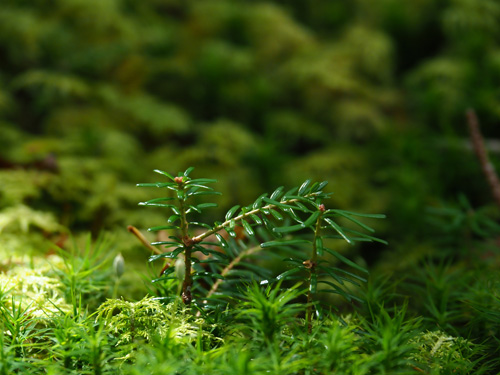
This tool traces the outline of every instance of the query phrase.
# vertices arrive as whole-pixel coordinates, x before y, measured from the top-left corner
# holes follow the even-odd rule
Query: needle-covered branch
[[[188,305],[200,294],[200,290],[205,290],[205,297],[199,295],[202,305],[218,299],[211,297],[225,282],[230,270],[233,275],[247,275],[259,268],[259,264],[243,263],[241,259],[258,251],[264,251],[264,256],[268,254],[292,254],[287,259],[293,266],[275,278],[267,279],[267,282],[302,279],[302,289],[307,298],[306,318],[308,329],[312,328],[313,307],[317,309],[317,293],[338,293],[350,301],[357,298],[344,286],[346,282],[357,285],[366,279],[352,272],[366,273],[366,270],[335,250],[329,248],[327,242],[337,238],[352,244],[358,241],[382,241],[362,231],[373,232],[371,228],[355,217],[380,218],[384,215],[360,214],[338,209],[326,209],[323,202],[332,194],[322,192],[327,182],[313,183],[309,180],[286,192],[280,187],[270,194],[262,194],[250,206],[237,205],[229,209],[221,222],[216,222],[212,225],[191,220],[191,215],[199,214],[206,208],[215,207],[215,203],[191,203],[191,198],[219,194],[206,184],[216,182],[212,179],[190,179],[191,168],[175,177],[163,171],[155,170],[171,181],[165,182],[138,184],[144,187],[166,188],[170,196],[152,199],[140,205],[160,207],[171,211],[166,225],[149,228],[150,231],[167,230],[177,233],[167,240],[156,242],[151,245],[166,247],[169,251],[151,256],[149,260],[182,256],[184,260],[183,278],[180,290],[183,302]],[[236,242],[238,227],[246,232],[245,238],[259,245],[248,248]],[[331,256],[346,267],[353,268],[353,272],[331,265],[326,255]],[[190,235],[190,224],[207,229],[196,236]],[[173,270],[167,270],[156,282],[175,278]],[[205,280],[208,286],[200,287],[199,280]],[[343,223],[360,228],[356,231]],[[201,256],[192,256],[197,252],[202,252]],[[229,237],[225,236],[222,231],[228,232]],[[309,252],[309,257],[302,255]]]

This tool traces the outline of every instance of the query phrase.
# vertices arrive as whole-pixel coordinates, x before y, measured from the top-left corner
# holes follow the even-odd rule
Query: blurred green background
[[[161,210],[137,207],[137,203],[159,193],[134,187],[136,183],[155,181],[155,167],[173,173],[194,165],[193,177],[218,178],[216,189],[224,193],[208,222],[217,219],[233,204],[248,204],[261,194],[282,185],[292,187],[306,179],[329,180],[333,196],[330,206],[355,211],[387,214],[388,219],[371,223],[390,246],[368,244],[355,249],[357,260],[390,271],[403,269],[431,256],[453,257],[466,249],[477,236],[493,241],[499,232],[495,224],[499,214],[491,198],[489,188],[469,144],[465,118],[466,108],[475,108],[489,146],[500,136],[500,3],[496,0],[308,0],[257,1],[217,0],[3,0],[0,9],[0,227],[4,251],[37,249],[44,240],[63,241],[63,232],[113,232],[118,250],[146,261],[147,254],[126,230],[127,224],[143,229],[162,224],[166,218]],[[498,251],[495,243],[484,241],[485,251]],[[492,161],[497,164],[499,148],[492,147]]]

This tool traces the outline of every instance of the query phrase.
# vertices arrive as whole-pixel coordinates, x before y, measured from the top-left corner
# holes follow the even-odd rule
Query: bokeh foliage
[[[191,165],[220,181],[219,215],[235,204],[247,204],[257,195],[281,185],[294,186],[307,178],[330,181],[335,207],[362,212],[384,212],[389,218],[383,223],[373,223],[380,237],[389,240],[386,256],[376,244],[351,249],[367,262],[390,272],[415,265],[426,257],[454,253],[448,240],[464,227],[441,231],[445,226],[429,222],[429,208],[455,207],[462,194],[468,198],[472,212],[479,207],[485,221],[498,219],[498,212],[490,206],[489,192],[473,154],[467,149],[464,112],[468,106],[476,107],[486,138],[498,137],[500,62],[500,6],[496,0],[399,0],[275,1],[248,2],[225,0],[188,1],[172,0],[66,0],[46,1],[3,0],[0,10],[0,216],[15,226],[13,215],[29,207],[36,216],[46,212],[58,227],[36,228],[38,237],[58,240],[67,232],[92,231],[95,236],[103,230],[115,232],[117,247],[142,261],[145,255],[124,230],[128,223],[143,229],[165,221],[161,211],[141,212],[135,204],[150,198],[134,184],[149,179],[151,169],[182,170]],[[6,226],[6,235],[20,228]]]
[[[97,157],[100,169],[107,167],[121,178],[139,179],[150,164],[168,164],[172,171],[195,165],[221,171],[234,170],[225,182],[245,198],[264,185],[276,186],[275,181],[296,174],[296,168],[323,174],[322,178],[357,179],[372,167],[366,145],[389,133],[391,138],[405,137],[412,126],[425,128],[423,136],[444,130],[460,134],[463,111],[470,104],[479,110],[489,127],[498,115],[496,85],[500,73],[498,41],[500,6],[493,0],[420,1],[408,3],[396,1],[337,1],[332,4],[294,2],[174,1],[57,1],[53,3],[5,0],[0,13],[1,101],[4,153],[9,160],[32,159],[54,152],[62,161],[77,156],[82,168]],[[131,161],[141,160],[141,167],[131,168]],[[96,186],[107,183],[96,176]]]

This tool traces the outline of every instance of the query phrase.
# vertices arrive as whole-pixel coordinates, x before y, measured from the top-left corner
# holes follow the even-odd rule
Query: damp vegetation
[[[0,373],[67,374],[193,374],[206,373],[229,374],[421,374],[488,374],[495,370],[498,342],[496,334],[499,310],[498,284],[489,284],[476,276],[463,281],[449,264],[427,264],[416,281],[407,280],[399,285],[386,278],[370,277],[366,267],[348,258],[336,244],[343,241],[353,247],[360,243],[374,241],[387,245],[366,222],[385,218],[380,214],[357,213],[332,207],[326,182],[307,181],[288,190],[282,186],[244,205],[233,206],[223,215],[223,219],[209,224],[200,220],[207,209],[216,207],[220,193],[214,190],[216,179],[192,177],[193,167],[175,175],[158,169],[163,181],[137,184],[162,194],[138,204],[164,213],[164,224],[148,228],[161,239],[150,244],[139,229],[130,226],[129,231],[139,239],[144,263],[150,263],[150,268],[143,276],[146,288],[141,298],[131,301],[120,284],[127,279],[128,261],[114,249],[109,238],[76,240],[64,249],[52,244],[52,250],[44,256],[5,257],[2,263],[0,299]]]
[[[225,0],[0,0],[0,374],[61,375],[65,374],[366,375],[391,374],[465,375],[500,375],[500,145],[500,2],[496,0],[340,0],[318,1],[276,0],[245,1]]]
[[[169,182],[144,183],[137,186],[163,188],[171,191],[170,196],[157,198],[139,204],[167,208],[169,225],[152,227],[149,231],[174,231],[177,235],[168,236],[168,240],[152,243],[168,250],[151,257],[150,261],[168,259],[161,275],[154,282],[179,278],[182,302],[189,306],[193,300],[193,293],[203,293],[201,285],[206,284],[211,290],[195,299],[201,312],[206,304],[212,306],[220,301],[214,297],[222,298],[237,294],[238,285],[233,282],[224,294],[218,292],[215,280],[224,280],[234,273],[234,266],[244,264],[242,258],[250,252],[256,253],[255,247],[248,248],[249,243],[256,243],[263,250],[256,256],[261,259],[271,252],[274,257],[283,257],[290,265],[288,270],[277,276],[276,280],[292,280],[302,283],[308,298],[304,305],[307,324],[311,330],[313,309],[316,316],[323,316],[315,296],[321,293],[337,293],[349,301],[358,299],[349,290],[346,284],[360,285],[368,271],[350,260],[329,246],[329,240],[341,239],[351,243],[358,241],[384,241],[359,231],[359,229],[371,233],[373,229],[359,221],[356,217],[381,218],[385,215],[355,213],[338,209],[327,209],[324,202],[331,195],[323,191],[328,181],[312,183],[309,179],[298,187],[286,191],[282,185],[270,194],[262,194],[252,203],[246,206],[234,205],[224,216],[224,221],[217,221],[212,225],[192,220],[191,216],[207,208],[218,206],[214,203],[193,203],[195,197],[220,194],[207,185],[217,181],[204,178],[190,179],[191,168],[175,177],[161,170],[154,170],[168,178]],[[267,273],[265,269],[259,270],[260,264],[253,262],[248,275],[237,273],[238,283],[256,280],[262,284],[270,282],[261,278]],[[339,261],[362,275],[334,266],[332,259]],[[358,230],[341,226],[338,222],[343,219],[355,224]],[[202,228],[201,234],[193,235],[190,226]],[[215,243],[207,240],[212,237],[216,238]],[[175,260],[175,268],[170,265]]]

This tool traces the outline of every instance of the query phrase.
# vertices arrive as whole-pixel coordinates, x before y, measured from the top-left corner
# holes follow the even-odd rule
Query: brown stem
[[[224,222],[210,230],[207,231],[197,236],[192,239],[194,243],[198,243],[211,235],[216,233],[220,231],[231,224],[231,222],[237,222],[253,214],[259,213],[263,210],[269,209],[275,207],[274,205],[267,205],[267,206],[249,211]]]
[[[483,173],[487,180],[496,203],[500,208],[500,182],[496,173],[496,171],[492,163],[490,162],[486,148],[484,143],[484,139],[481,133],[478,119],[474,109],[469,109],[466,114],[468,126],[473,147],[482,169]]]
[[[149,243],[141,232],[135,227],[131,225],[130,224],[127,228],[128,231],[136,236],[142,244],[156,254],[162,254],[162,252],[158,249],[154,247]],[[166,258],[165,263],[161,271],[159,272],[159,276],[160,276],[164,273],[167,268],[171,266],[173,261],[170,259]]]
[[[134,234],[143,245],[156,254],[162,254],[162,252],[158,249],[154,247],[149,243],[141,232],[135,227],[131,225],[130,224],[127,228],[127,229],[130,233]]]
[[[312,330],[312,320],[313,308],[312,304],[313,300],[313,294],[311,290],[311,284],[313,275],[316,273],[317,259],[317,248],[316,239],[320,236],[322,215],[324,211],[324,206],[320,204],[320,213],[318,217],[316,222],[311,259],[303,263],[309,270],[310,274],[309,279],[309,288],[307,298],[307,303],[306,320],[309,334]]]
[[[202,241],[209,236],[218,232],[226,227],[230,226],[231,222],[237,222],[250,216],[251,215],[259,213],[264,210],[274,209],[279,206],[272,204],[268,204],[268,205],[252,210],[235,217],[220,224],[212,229],[192,238],[193,243],[198,243]],[[279,202],[286,205],[290,203],[298,202],[300,199],[290,199],[290,200]],[[310,197],[316,195],[313,193],[303,197]]]
[[[234,268],[234,266],[241,262],[243,258],[263,249],[258,245],[254,247],[250,248],[243,251],[235,258],[222,270],[220,275],[224,277]],[[207,294],[206,298],[210,298],[217,290],[220,285],[224,280],[222,279],[217,279],[215,283],[212,286],[210,290]],[[198,311],[197,316],[201,315],[201,311]]]
[[[263,249],[259,245],[254,247],[247,249],[243,251],[226,266],[221,272],[221,276],[225,276],[233,269],[236,264],[240,263],[243,258]],[[215,293],[218,288],[218,286],[222,283],[223,279],[217,279],[217,280],[213,285],[210,291],[208,292],[207,297],[208,298]]]
[[[179,198],[179,207],[181,214],[181,228],[182,238],[184,245],[184,255],[185,271],[184,280],[182,286],[182,299],[185,304],[188,305],[192,302],[192,295],[191,290],[192,286],[191,263],[191,259],[192,249],[194,245],[194,242],[191,238],[188,233],[188,223],[186,215],[186,211],[183,198]]]
[[[185,250],[184,252],[185,256],[185,277],[183,285],[183,291],[182,296],[183,300],[187,305],[192,301],[191,292],[192,281],[191,272],[191,254],[193,246],[209,236],[218,232],[234,223],[249,217],[250,215],[259,213],[279,206],[271,204],[243,213],[231,219],[226,221],[211,229],[195,237],[189,237],[187,229],[187,223],[183,200],[179,198],[181,214],[181,228]],[[279,202],[285,204],[293,203],[299,201],[299,199],[290,199],[290,200]],[[307,197],[314,196],[314,193],[304,196]],[[182,184],[182,180],[178,180],[177,183]]]
[[[307,297],[307,307],[306,316],[307,328],[309,335],[312,331],[312,294],[309,290]],[[309,279],[309,283],[310,285],[310,281]],[[312,276],[312,271],[311,274]]]
[[[186,246],[184,251],[185,259],[185,276],[182,287],[182,299],[185,304],[188,305],[191,303],[192,299],[191,289],[192,287],[191,264],[191,254],[192,246]]]

